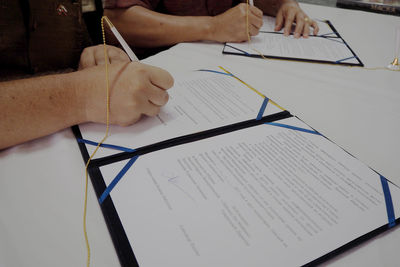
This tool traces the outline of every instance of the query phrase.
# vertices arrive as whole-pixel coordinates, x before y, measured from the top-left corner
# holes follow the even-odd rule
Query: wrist
[[[279,9],[282,5],[286,4],[290,5],[294,5],[299,6],[298,2],[295,0],[280,0],[279,3]]]
[[[217,23],[218,19],[217,16],[208,16],[210,17],[205,17],[205,20],[203,32],[203,40],[212,41],[216,41],[216,32],[218,21]]]
[[[87,75],[85,75],[86,71],[82,70],[66,74],[63,80],[64,83],[71,92],[72,97],[71,106],[71,116],[73,117],[76,124],[84,123],[89,121],[87,111],[89,104],[88,99],[90,97],[88,93],[91,90],[88,87],[92,86],[88,81]]]
[[[292,3],[293,4],[298,5],[297,1],[295,0],[266,0],[268,1],[262,0],[254,0],[255,6],[262,10],[265,15],[276,16],[278,11],[284,4],[288,4]]]

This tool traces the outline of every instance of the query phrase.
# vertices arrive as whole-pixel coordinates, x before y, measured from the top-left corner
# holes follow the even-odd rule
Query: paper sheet
[[[140,266],[233,266],[301,266],[375,229],[388,223],[385,202],[379,175],[362,163],[322,136],[271,125],[262,125],[144,155],[140,157],[112,192],[111,196]],[[101,167],[107,185],[125,162]],[[390,185],[396,215],[400,214],[400,188]],[[309,129],[305,124],[294,117],[279,122],[289,125]]]
[[[278,57],[282,58],[321,61],[348,63],[359,64],[358,60],[342,39],[330,28],[328,24],[322,21],[318,22],[320,29],[317,35],[312,34],[307,38],[294,38],[293,35],[287,36],[283,36],[283,30],[274,33],[275,22],[275,18],[264,16],[263,24],[258,35],[251,38],[251,42],[237,43],[226,43],[224,49],[224,53],[255,55],[259,56],[261,54],[265,56]],[[309,32],[312,33],[312,27]]]
[[[161,110],[160,114],[155,117],[148,117],[144,116],[140,121],[129,127],[121,127],[112,125],[110,129],[110,135],[105,142],[131,148],[137,148],[157,142],[226,125],[256,118],[262,105],[264,98],[257,94],[235,78],[222,74],[210,72],[196,71],[188,73],[186,76],[175,77],[175,85],[168,92],[170,97],[168,102]],[[100,141],[104,135],[105,126],[98,124],[84,124],[80,128],[84,139],[88,139],[92,141]],[[269,102],[263,116],[278,113],[283,110]],[[114,152],[102,148],[96,155],[97,157],[106,155]],[[88,146],[89,153],[95,148]],[[218,71],[222,72],[221,68]],[[265,88],[260,88],[259,91]]]
[[[274,32],[275,26],[275,17],[269,16],[263,16],[263,24],[261,28],[260,27],[260,31],[269,32]],[[313,19],[317,22],[319,29],[317,36],[318,35],[325,35],[333,32],[332,31],[332,30],[327,23],[326,23],[322,20],[317,19]],[[310,27],[310,35],[313,35],[313,29],[314,28]],[[279,31],[279,32],[283,33],[283,29]]]

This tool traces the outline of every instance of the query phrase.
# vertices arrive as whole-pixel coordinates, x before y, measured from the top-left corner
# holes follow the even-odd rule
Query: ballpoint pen
[[[117,39],[132,62],[136,61],[140,61],[139,60],[131,49],[130,47],[123,38],[116,28],[108,18],[107,16],[104,16],[105,21],[106,21],[114,35]]]

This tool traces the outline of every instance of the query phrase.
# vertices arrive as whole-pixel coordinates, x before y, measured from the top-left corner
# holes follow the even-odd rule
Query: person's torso
[[[0,75],[10,75],[22,73],[32,73],[44,72],[76,67],[79,61],[81,50],[90,43],[85,25],[82,19],[81,0],[0,0]]]

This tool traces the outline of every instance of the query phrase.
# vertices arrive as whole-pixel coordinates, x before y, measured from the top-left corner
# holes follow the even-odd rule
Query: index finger
[[[93,51],[91,47],[86,47],[81,54],[80,59],[79,65],[79,69],[83,69],[89,67],[94,66],[96,65],[95,60],[93,53]]]
[[[284,21],[283,14],[282,10],[279,10],[276,16],[275,26],[274,31],[280,31],[282,29]]]
[[[294,21],[295,15],[295,13],[293,12],[289,12],[289,13],[286,18],[284,24],[285,24],[284,29],[284,35],[286,36],[290,35],[292,26]]]
[[[262,18],[257,17],[253,16],[252,15],[249,19],[250,24],[257,28],[258,29],[262,27],[263,23],[263,22]]]

